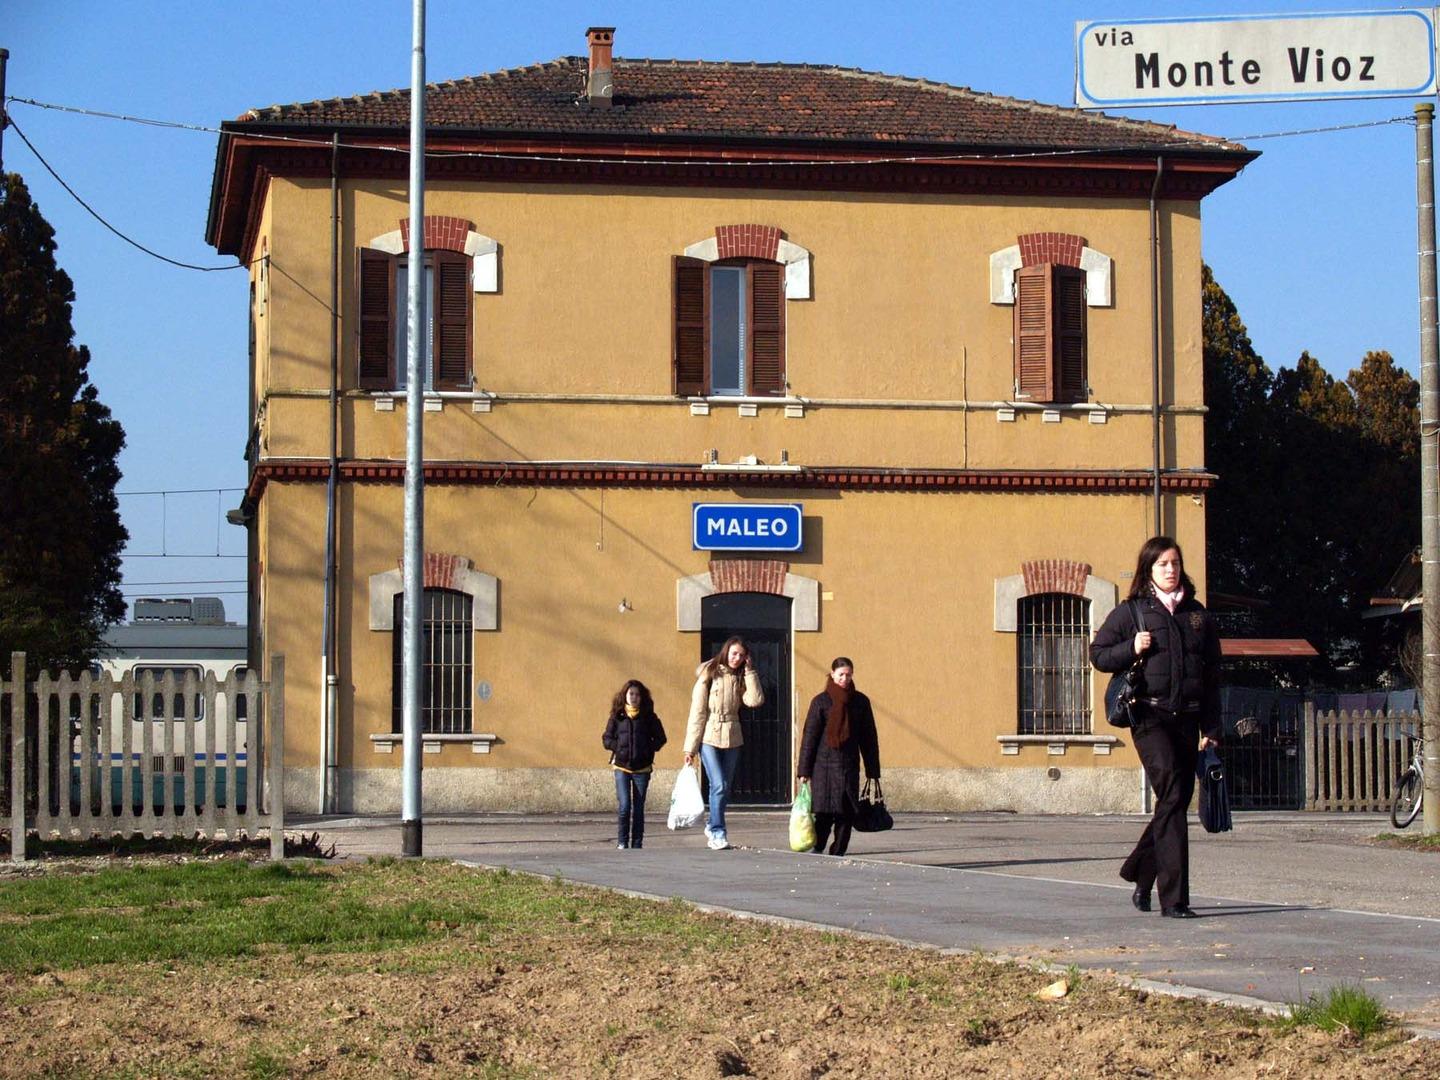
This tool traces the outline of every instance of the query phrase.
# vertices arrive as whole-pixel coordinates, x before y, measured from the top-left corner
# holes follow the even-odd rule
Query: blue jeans
[[[712,832],[723,837],[727,835],[725,819],[725,811],[729,801],[730,792],[740,753],[741,747],[721,748],[708,744],[701,744],[701,756],[708,785],[709,797],[708,825]]]
[[[630,773],[614,770],[618,805],[618,844],[623,847],[641,848],[643,843],[645,803],[651,773]]]

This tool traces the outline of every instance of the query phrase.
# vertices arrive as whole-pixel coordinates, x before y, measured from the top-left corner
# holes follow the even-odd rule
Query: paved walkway
[[[731,851],[709,852],[698,829],[670,833],[655,812],[643,851],[616,851],[610,814],[431,817],[425,823],[425,855],[526,871],[657,897],[679,897],[712,908],[868,933],[920,944],[1118,971],[1130,977],[1239,1000],[1284,1004],[1340,983],[1355,983],[1418,1025],[1440,1030],[1440,855],[1376,847],[1367,839],[1390,826],[1380,815],[1237,814],[1235,832],[1211,837],[1192,824],[1192,904],[1203,918],[1185,923],[1135,912],[1115,871],[1144,824],[1139,816],[1060,817],[1010,814],[899,815],[893,832],[856,836],[846,859],[798,855],[785,851],[786,817],[777,811],[738,811],[730,816]],[[289,826],[320,831],[345,857],[400,853],[400,835],[395,820],[298,818]]]

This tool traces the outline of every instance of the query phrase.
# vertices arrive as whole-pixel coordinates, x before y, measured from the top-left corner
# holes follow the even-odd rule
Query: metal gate
[[[1219,752],[1226,769],[1232,809],[1300,809],[1305,805],[1303,752],[1304,696],[1246,687],[1225,687],[1221,688],[1222,740]]]

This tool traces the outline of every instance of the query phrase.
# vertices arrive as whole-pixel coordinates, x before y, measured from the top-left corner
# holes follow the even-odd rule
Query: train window
[[[173,674],[177,685],[181,685],[186,674],[193,672],[199,680],[203,675],[202,669],[194,665],[173,666],[159,665],[135,665],[133,671],[137,684],[145,673],[152,674],[157,686],[167,673]],[[140,692],[134,695],[134,719],[139,720],[164,718],[164,705],[163,694],[157,691],[153,694],[148,710]],[[196,719],[204,719],[204,699],[202,694],[197,692],[194,696],[192,716]],[[175,693],[173,703],[173,717],[181,719],[184,715],[184,698],[182,693]]]

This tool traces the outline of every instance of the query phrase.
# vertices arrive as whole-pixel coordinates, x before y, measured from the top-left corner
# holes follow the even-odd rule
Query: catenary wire
[[[246,264],[238,262],[229,265],[211,266],[187,263],[161,254],[130,237],[111,224],[92,207],[63,179],[40,153],[6,109],[8,126],[12,128],[39,162],[61,187],[94,218],[108,230],[128,244],[157,259],[180,268],[206,272],[244,268]]]

